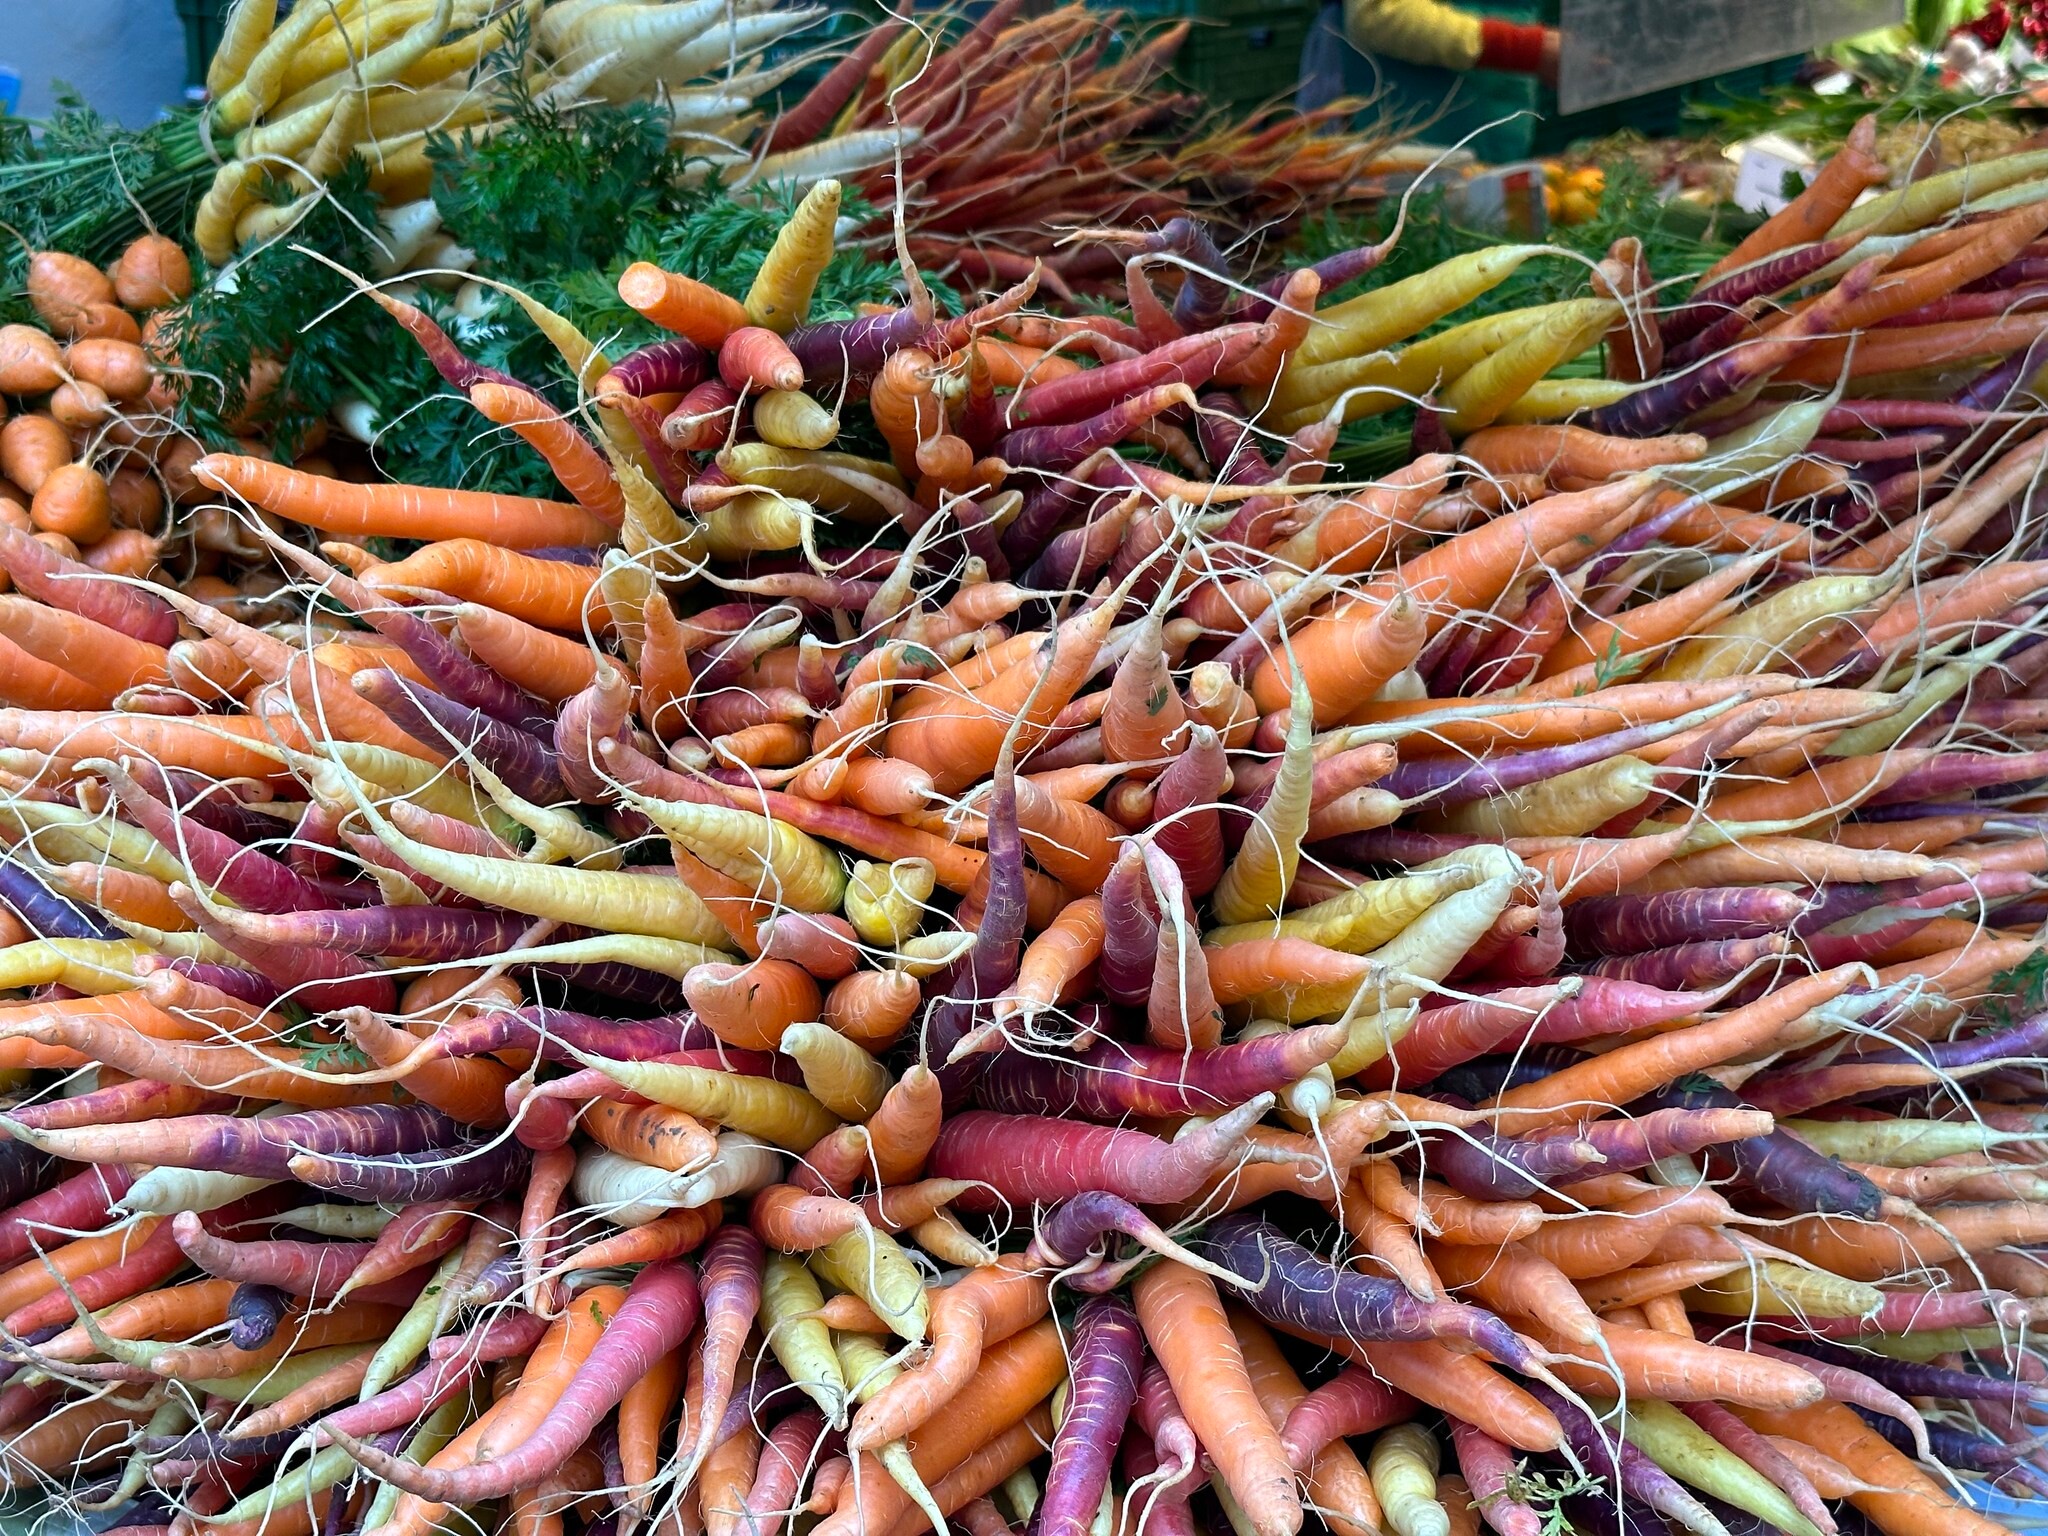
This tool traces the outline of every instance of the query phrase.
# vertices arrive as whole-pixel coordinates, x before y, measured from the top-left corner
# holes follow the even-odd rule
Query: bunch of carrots
[[[1049,293],[1070,299],[1073,285],[1096,289],[1116,276],[1114,253],[1092,246],[1061,250],[1061,236],[1072,226],[1166,221],[1196,206],[1244,230],[1295,222],[1379,187],[1363,179],[1387,146],[1384,138],[1329,130],[1348,121],[1363,104],[1346,99],[1307,116],[1286,109],[1197,125],[1205,103],[1161,84],[1193,25],[1184,21],[1142,38],[1129,17],[1072,2],[1028,17],[1022,0],[997,0],[969,27],[958,27],[947,13],[882,24],[865,34],[815,86],[776,117],[747,157],[733,160],[752,182],[809,175],[860,173],[856,183],[877,207],[902,206],[918,262],[999,286],[1022,278],[1038,261]]]
[[[1276,427],[1274,397],[1316,338],[1411,322],[1413,290],[1387,284],[1322,317],[1315,301],[1383,252],[1240,284],[1193,224],[1129,237],[1127,315],[1042,315],[1035,272],[960,316],[939,314],[905,256],[906,303],[841,321],[807,319],[839,203],[831,181],[806,196],[742,295],[636,265],[619,294],[673,337],[619,358],[516,291],[585,391],[573,417],[471,361],[420,311],[364,285],[480,414],[542,455],[561,500],[345,481],[244,454],[209,454],[191,470],[308,601],[260,628],[221,594],[116,577],[8,528],[0,562],[37,616],[41,670],[0,671],[2,1067],[16,1083],[0,1124],[0,1477],[163,1536],[421,1535],[440,1526],[696,1536],[1139,1533],[1746,1532],[1991,1536],[1970,1486],[2044,1487],[2044,1015],[2023,1000],[2044,906],[2039,420],[1994,328],[1970,356],[1992,401],[1908,430],[1854,359],[1909,326],[1875,301],[1936,264],[1958,300],[2014,226],[1982,204],[1890,246],[1734,345],[1748,383],[1680,410],[1657,375],[1597,427],[1501,421],[1542,379],[1511,368],[1457,395],[1461,441],[1370,485],[1330,477],[1343,391],[1308,422]],[[1900,430],[1941,434],[1894,511],[1869,453]],[[1806,201],[1783,263],[1840,217]],[[1664,306],[1640,283],[1605,300],[1632,322]],[[841,447],[842,416],[874,429],[886,458]]]

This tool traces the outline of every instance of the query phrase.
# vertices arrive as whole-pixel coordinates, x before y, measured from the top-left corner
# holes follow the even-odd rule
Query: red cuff
[[[1534,74],[1540,71],[1546,29],[1538,24],[1519,24],[1495,18],[1483,18],[1482,22],[1481,45],[1476,67],[1496,71],[1523,74]]]

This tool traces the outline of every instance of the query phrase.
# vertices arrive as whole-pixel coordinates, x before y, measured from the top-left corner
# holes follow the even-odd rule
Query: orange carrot
[[[1292,1470],[1274,1424],[1262,1406],[1213,1281],[1208,1275],[1167,1258],[1145,1271],[1135,1283],[1133,1297],[1147,1341],[1169,1377],[1184,1415],[1259,1536],[1292,1536],[1302,1525],[1303,1513]]]
[[[580,506],[525,497],[394,484],[356,484],[307,473],[263,459],[239,455],[209,454],[192,471],[203,486],[227,491],[260,508],[330,534],[430,540],[475,537],[514,549],[606,544],[613,536],[611,528]]]
[[[560,483],[583,508],[611,527],[619,527],[624,521],[624,500],[608,463],[583,434],[544,401],[530,392],[482,379],[470,387],[470,399],[481,414],[498,425],[511,428],[546,461]]]
[[[555,703],[566,701],[590,686],[597,676],[597,654],[586,644],[541,630],[520,620],[476,604],[463,604],[456,612],[456,626],[463,643],[476,660],[522,688]]]
[[[598,586],[599,570],[593,566],[529,557],[480,539],[460,538],[428,544],[400,561],[373,567],[360,578],[374,591],[403,593],[408,589],[439,593],[486,607],[539,627],[580,635],[587,626],[601,630],[611,622]]]
[[[718,348],[733,331],[750,323],[744,306],[716,289],[681,274],[670,273],[650,263],[636,262],[624,269],[617,283],[621,299],[648,319],[707,348]]]

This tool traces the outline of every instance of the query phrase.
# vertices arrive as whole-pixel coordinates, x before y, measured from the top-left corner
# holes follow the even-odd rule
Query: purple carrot
[[[1197,389],[1260,340],[1258,325],[1233,325],[1176,339],[1138,357],[1027,386],[1012,395],[1006,404],[1005,423],[1012,432],[1025,427],[1072,424],[1097,415],[1140,392],[1176,383]]]
[[[1199,395],[1196,417],[1197,441],[1221,484],[1269,484],[1278,473],[1266,459],[1236,394],[1218,389]]]
[[[927,984],[925,996],[937,999],[924,1018],[924,1049],[940,1077],[948,1109],[965,1102],[989,1057],[978,1052],[957,1063],[950,1060],[953,1051],[975,1026],[978,1002],[1001,996],[1016,978],[1028,917],[1023,838],[1017,816],[1014,761],[1007,741],[997,761],[985,810],[986,859],[977,888],[982,897],[982,914],[973,948],[965,958],[950,964]]]
[[[1711,1518],[1692,1495],[1632,1444],[1611,1435],[1574,1402],[1538,1383],[1524,1384],[1556,1417],[1570,1445],[1594,1476],[1692,1530],[1710,1529]]]
[[[1189,1243],[1190,1248],[1253,1283],[1243,1298],[1253,1311],[1284,1329],[1322,1336],[1367,1340],[1461,1339],[1509,1367],[1522,1370],[1538,1359],[1503,1321],[1481,1308],[1451,1301],[1422,1302],[1396,1282],[1333,1266],[1260,1217],[1241,1212],[1227,1216]]]
[[[1923,1424],[1924,1440],[1916,1440],[1914,1426],[1886,1413],[1853,1403],[1858,1416],[1897,1449],[1926,1462],[1961,1471],[1972,1471],[1997,1477],[2024,1471],[2016,1464],[2035,1447],[2012,1444],[1969,1433],[1942,1422]],[[2039,1473],[2020,1479],[2031,1487],[2037,1485]]]
[[[1925,1457],[1927,1424],[1914,1407],[1898,1394],[1854,1368],[1822,1360],[1807,1354],[1792,1352],[1758,1340],[1745,1341],[1745,1348],[1758,1355],[1796,1365],[1822,1382],[1830,1399],[1886,1416],[1908,1427],[1921,1455]]]
[[[1043,555],[1050,540],[1066,522],[1098,499],[1100,494],[1127,485],[1129,477],[1112,451],[1105,450],[1096,460],[1077,466],[1074,474],[1048,482],[1028,492],[1022,508],[1002,535],[1002,547],[1013,565],[1028,564]]]
[[[1861,235],[1850,235],[1799,246],[1739,269],[1699,288],[1687,302],[1659,316],[1658,325],[1668,350],[1697,335],[1729,310],[1785,291],[1839,259],[1860,242]]]
[[[413,905],[293,912],[269,915],[224,910],[214,915],[223,927],[245,938],[269,946],[303,946],[354,955],[449,963],[514,949],[534,921],[525,915],[484,909]]]
[[[406,733],[423,742],[438,745],[450,739],[469,750],[522,797],[544,806],[569,799],[554,751],[538,737],[400,676],[388,668],[374,668],[356,672],[351,680],[357,692],[378,706]]]
[[[1841,328],[1841,316],[1866,293],[1888,259],[1877,256],[1859,265],[1809,308],[1783,321],[1767,334],[1739,344],[1693,368],[1645,386],[1624,399],[1588,414],[1587,426],[1610,435],[1640,437],[1656,435],[1761,381]]]
[[[280,995],[316,1012],[351,1007],[363,1007],[389,1012],[397,1007],[397,984],[387,973],[352,955],[333,950],[269,944],[229,929],[215,909],[207,907],[189,887],[173,883],[171,897],[202,932],[241,959],[280,989]]]
[[[268,1008],[280,1000],[283,991],[267,978],[252,970],[182,957],[173,957],[160,967],[198,983],[212,987],[237,1000],[258,1008]]]
[[[289,912],[328,905],[321,890],[283,864],[179,812],[149,793],[118,764],[96,758],[81,765],[102,775],[126,816],[179,858],[194,882],[247,910],[262,913]]]
[[[527,1175],[530,1159],[528,1148],[509,1140],[482,1147],[451,1145],[374,1157],[307,1151],[289,1157],[289,1176],[314,1188],[379,1203],[413,1204],[456,1198],[486,1199],[516,1187]]]
[[[689,1013],[635,1021],[617,1020],[539,1005],[519,1009],[486,1013],[439,1027],[412,1060],[412,1064],[438,1059],[472,1056],[507,1050],[533,1050],[545,1061],[564,1063],[576,1060],[576,1053],[599,1054],[618,1060],[645,1060],[685,1050],[719,1050],[722,1044]]]
[[[1184,332],[1202,331],[1216,326],[1223,318],[1233,291],[1229,285],[1231,266],[1202,221],[1177,216],[1145,240],[1142,248],[1148,253],[1173,252],[1185,258],[1184,277],[1174,305],[1173,318]]]
[[[0,853],[0,905],[11,911],[33,935],[46,938],[111,940],[124,936],[100,919],[49,888],[25,866]]]
[[[36,1131],[68,1127],[133,1122],[163,1111],[159,1101],[167,1097],[179,1100],[185,1107],[176,1112],[187,1113],[235,1108],[235,1095],[203,1094],[204,1103],[192,1104],[188,1087],[143,1079],[130,1079],[81,1094],[17,1106],[9,1114],[14,1123]],[[30,1159],[40,1156],[18,1142],[0,1143],[0,1169],[4,1169],[7,1157],[18,1147]],[[5,1200],[8,1205],[34,1191],[24,1190],[21,1195]]]
[[[235,796],[231,786],[182,769],[167,770],[148,758],[129,758],[123,765],[132,778],[157,800],[176,807],[182,816],[198,821],[246,846],[281,840],[287,833],[286,825],[274,816],[267,816]]]
[[[639,348],[615,362],[600,384],[600,393],[608,394],[617,391],[640,397],[664,393],[684,393],[711,375],[713,361],[703,347],[684,337],[669,337]]]
[[[1130,1302],[1115,1294],[1089,1298],[1078,1311],[1070,1353],[1070,1385],[1066,1410],[1056,1431],[1035,1524],[1040,1536],[1087,1536],[1108,1485],[1115,1444],[1134,1404],[1145,1341]]]
[[[1780,1348],[1801,1357],[1801,1363],[1816,1361],[1850,1369],[1904,1397],[1927,1397],[2006,1402],[2039,1402],[2048,1397],[2048,1386],[2023,1383],[1929,1363],[1895,1359],[1815,1339],[1787,1339]]]
[[[1142,1205],[1174,1203],[1192,1197],[1203,1184],[1245,1149],[1245,1134],[1272,1105],[1271,1095],[1264,1095],[1205,1124],[1191,1129],[1169,1144],[1142,1132],[1036,1117],[969,1111],[946,1119],[929,1158],[928,1177],[970,1179],[980,1186],[955,1202],[964,1210],[986,1210],[1062,1199],[1105,1190]]]
[[[63,1159],[101,1163],[131,1163],[192,1168],[278,1180],[290,1177],[289,1161],[295,1152],[346,1152],[358,1156],[397,1154],[455,1142],[462,1129],[437,1110],[420,1104],[348,1107],[261,1118],[201,1114],[127,1125],[84,1127],[32,1135],[33,1141]],[[126,1177],[110,1169],[103,1174],[108,1181],[123,1180],[110,1201],[126,1190]],[[49,1199],[79,1180],[73,1180],[37,1199]],[[21,1218],[34,1200],[7,1215]],[[101,1177],[96,1170],[79,1178]],[[8,1246],[0,1239],[0,1255]]]
[[[1588,1059],[1584,1053],[1557,1045],[1527,1046],[1510,1055],[1494,1055],[1477,1058],[1439,1073],[1431,1085],[1433,1091],[1450,1094],[1469,1102],[1480,1103],[1514,1087],[1539,1080],[1564,1067]]]
[[[0,568],[12,581],[13,586],[29,597],[96,622],[130,638],[165,648],[179,638],[178,618],[171,606],[146,586],[109,575],[81,561],[70,559],[25,531],[9,526],[0,529]]]
[[[1873,1182],[1786,1132],[1773,1130],[1770,1134],[1730,1143],[1715,1152],[1714,1159],[1731,1165],[1738,1179],[1773,1203],[1803,1214],[1852,1216],[1867,1220],[1876,1219],[1885,1197]],[[1650,1107],[1745,1109],[1754,1107],[1708,1078],[1694,1076],[1682,1079],[1671,1088],[1638,1103]]]
[[[1141,1500],[1134,1491],[1131,1501],[1135,1519],[1142,1522],[1139,1527],[1148,1536],[1200,1536],[1200,1531],[1189,1503],[1185,1478],[1171,1478],[1159,1482],[1159,1473],[1172,1471],[1160,1456],[1148,1433],[1135,1424],[1121,1439],[1121,1459],[1127,1486],[1144,1492]]]
[[[1990,412],[1941,401],[1859,399],[1842,401],[1825,414],[1817,435],[1838,436],[1855,431],[1888,432],[1904,430],[1937,429],[1967,430],[1982,424],[1992,416]]]
[[[1814,1525],[1831,1536],[1837,1525],[1812,1483],[1767,1437],[1754,1430],[1721,1404],[1712,1402],[1684,1402],[1673,1405],[1730,1452],[1778,1487]]]
[[[1065,1201],[1041,1218],[1023,1262],[1027,1265],[1065,1271],[1081,1264],[1098,1242],[1115,1233],[1128,1237],[1150,1252],[1173,1258],[1235,1284],[1236,1277],[1187,1251],[1127,1199],[1100,1191],[1092,1191]],[[1112,1289],[1126,1278],[1132,1264],[1109,1263],[1064,1277],[1073,1289],[1093,1291]]]
[[[290,1297],[286,1291],[272,1284],[244,1282],[230,1296],[228,1308],[228,1340],[233,1347],[245,1350],[259,1349],[270,1341],[289,1309]]]
[[[1419,1406],[1413,1398],[1379,1380],[1368,1366],[1347,1364],[1331,1379],[1295,1403],[1281,1429],[1281,1443],[1296,1471],[1307,1472],[1319,1454],[1328,1446],[1340,1440],[1370,1433],[1416,1416]]]
[[[784,339],[803,366],[806,380],[813,387],[829,386],[847,378],[865,384],[879,374],[889,355],[915,343],[924,335],[926,324],[913,309],[903,308],[877,314],[797,325]]]
[[[2048,775],[2048,750],[2014,753],[1966,752],[1945,753],[1913,768],[1863,802],[1865,807],[1875,808],[1923,800],[1946,800],[1986,788],[2016,783]]]
[[[1099,502],[1087,521],[1078,527],[1067,529],[1051,538],[1023,574],[1021,584],[1038,591],[1063,591],[1084,588],[1113,560],[1129,526],[1130,507]]]
[[[1419,1165],[1430,1174],[1439,1175],[1460,1192],[1478,1200],[1526,1200],[1550,1188],[1605,1172],[1601,1150],[1590,1141],[1572,1131],[1518,1138],[1477,1129],[1431,1140]]]
[[[1514,1496],[1518,1479],[1515,1452],[1482,1430],[1454,1417],[1449,1423],[1457,1463],[1474,1502],[1498,1536],[1543,1536],[1543,1522],[1534,1509]],[[1358,1368],[1346,1367],[1347,1373]]]
[[[1009,432],[996,444],[995,456],[1014,468],[1056,474],[1071,470],[1098,450],[1119,444],[1147,422],[1177,406],[1192,406],[1195,398],[1185,384],[1166,384],[1143,390],[1088,418],[1064,425],[1026,427]]]
[[[437,1338],[430,1347],[428,1365],[405,1380],[368,1399],[337,1410],[311,1427],[316,1447],[327,1443],[326,1432],[330,1427],[361,1437],[412,1423],[465,1388],[482,1364],[529,1354],[547,1330],[547,1322],[530,1312],[519,1310],[496,1311],[465,1334]],[[223,1454],[246,1455],[243,1445],[229,1440],[222,1448]],[[295,1439],[306,1431],[296,1428],[286,1433]]]
[[[587,1440],[605,1414],[664,1356],[683,1343],[695,1327],[699,1311],[697,1285],[687,1264],[671,1261],[646,1266],[634,1279],[625,1300],[546,1417],[522,1443],[506,1448],[490,1461],[472,1467],[439,1471],[373,1451],[328,1424],[329,1435],[375,1474],[409,1492],[438,1501],[467,1504],[502,1497],[557,1470]]]
[[[699,1261],[704,1325],[699,1345],[704,1385],[700,1429],[693,1443],[678,1445],[677,1456],[684,1466],[695,1469],[714,1444],[713,1433],[721,1424],[734,1393],[734,1383],[744,1344],[759,1310],[765,1250],[753,1232],[743,1225],[727,1224],[714,1233]]]
[[[1858,470],[1867,479],[1880,472],[1894,459],[1916,459],[1941,452],[1951,440],[1947,434],[1929,431],[1870,440],[1835,438],[1817,436],[1809,441],[1804,452],[1849,466],[1877,466]]]
[[[1123,844],[1100,893],[1104,911],[1104,936],[1098,976],[1103,990],[1113,1001],[1129,1006],[1141,1006],[1148,1000],[1158,945],[1159,915],[1156,896],[1144,868],[1143,854],[1133,841]]]
[[[25,1143],[11,1140],[0,1143],[0,1211],[9,1211],[26,1200],[47,1190],[56,1181],[59,1165],[54,1157]],[[16,1110],[17,1116],[33,1105]]]
[[[477,708],[508,725],[544,733],[552,729],[553,709],[519,690],[499,674],[474,661],[425,620],[330,565],[312,553],[266,532],[265,542],[283,558],[298,568],[380,635],[398,646],[421,670],[434,688],[457,702]]]
[[[247,1284],[274,1286],[299,1296],[331,1297],[372,1249],[369,1242],[317,1242],[282,1239],[240,1243],[208,1233],[197,1215],[183,1211],[172,1219],[173,1239],[194,1265],[210,1275]]]
[[[1194,725],[1187,744],[1156,781],[1151,827],[1152,844],[1179,868],[1188,894],[1195,899],[1208,894],[1221,880],[1224,868],[1221,818],[1216,806],[1222,800],[1229,771],[1221,739],[1209,725]]]
[[[1696,888],[1635,896],[1593,897],[1573,903],[1567,912],[1567,936],[1574,951],[1591,956],[1612,956],[1700,941],[1752,938],[1785,931],[1810,905],[1802,895],[1769,887]]]
[[[570,793],[585,801],[603,803],[610,798],[611,786],[598,760],[598,742],[608,739],[623,743],[630,742],[632,731],[631,704],[634,686],[621,669],[601,660],[592,683],[563,704],[555,726],[553,742],[559,776]]]
[[[975,1092],[985,1106],[1008,1114],[1080,1117],[1114,1123],[1131,1116],[1209,1114],[1291,1086],[1336,1055],[1348,1040],[1349,1026],[1337,1022],[1205,1049],[1186,1050],[1115,1041],[1103,1041],[1076,1057],[1052,1057],[1023,1052],[1005,1052],[992,1061]]]
[[[106,1160],[112,1166],[90,1166],[53,1185],[14,1202],[0,1214],[0,1264],[12,1266],[40,1247],[47,1249],[71,1241],[77,1233],[95,1231],[116,1215],[115,1206],[137,1177],[133,1170],[114,1159]]]
[[[1700,724],[1697,714],[1666,722],[1657,722],[1562,746],[1514,754],[1506,758],[1475,762],[1455,757],[1418,759],[1400,764],[1376,783],[1381,789],[1407,800],[1427,798],[1433,807],[1450,808],[1505,794],[1665,739]]]
[[[1695,367],[1707,359],[1721,355],[1747,335],[1760,317],[1770,308],[1764,300],[1753,300],[1718,314],[1706,327],[1668,350],[1663,363],[1666,372]]]
[[[1949,403],[1962,409],[1995,411],[2007,408],[2017,394],[2035,378],[2048,358],[2048,336],[2037,336],[2022,352],[1992,365],[1955,393]]]
[[[1667,946],[1623,956],[1606,957],[1592,963],[1589,974],[1633,981],[1671,991],[1717,985],[1744,974],[1757,964],[1787,955],[1791,945],[1783,935],[1772,934],[1757,938],[1716,940]]]

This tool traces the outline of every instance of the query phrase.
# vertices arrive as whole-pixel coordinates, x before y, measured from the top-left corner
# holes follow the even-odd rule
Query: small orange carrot
[[[719,348],[731,333],[750,324],[744,305],[716,289],[681,274],[668,272],[650,263],[636,262],[626,268],[617,282],[620,298],[644,317],[707,348]]]

